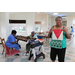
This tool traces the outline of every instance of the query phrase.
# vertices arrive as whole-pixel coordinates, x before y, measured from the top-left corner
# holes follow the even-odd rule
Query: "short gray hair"
[[[31,34],[35,34],[34,30],[33,32],[32,30]]]
[[[55,20],[56,22],[58,18],[61,18],[62,21],[62,17],[61,16],[57,16]]]

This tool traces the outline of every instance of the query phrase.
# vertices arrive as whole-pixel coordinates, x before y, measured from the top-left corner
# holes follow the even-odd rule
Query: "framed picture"
[[[41,30],[41,26],[39,25],[35,25],[35,30],[36,32],[40,32]]]

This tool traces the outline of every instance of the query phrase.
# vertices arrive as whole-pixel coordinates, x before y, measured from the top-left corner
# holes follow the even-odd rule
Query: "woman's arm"
[[[49,31],[48,38],[50,38],[51,33],[53,29],[53,27],[51,27],[51,29]]]
[[[11,43],[14,44],[18,42],[16,41],[14,42]]]
[[[63,30],[65,32],[68,39],[72,38],[71,37],[69,33],[67,28],[65,26]]]

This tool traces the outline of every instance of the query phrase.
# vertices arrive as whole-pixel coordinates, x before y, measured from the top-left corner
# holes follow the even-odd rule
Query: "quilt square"
[[[52,32],[52,39],[55,40],[63,40],[63,30],[61,29],[54,29]]]

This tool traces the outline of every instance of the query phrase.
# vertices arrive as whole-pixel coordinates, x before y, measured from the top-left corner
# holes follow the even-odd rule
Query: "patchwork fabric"
[[[60,40],[52,40],[52,42],[51,47],[61,49],[62,47],[62,41]]]
[[[54,29],[52,32],[52,39],[55,40],[63,40],[63,31],[60,29]]]
[[[63,34],[63,31],[60,29],[54,29],[52,32],[52,42],[51,47],[61,49],[62,47]]]

